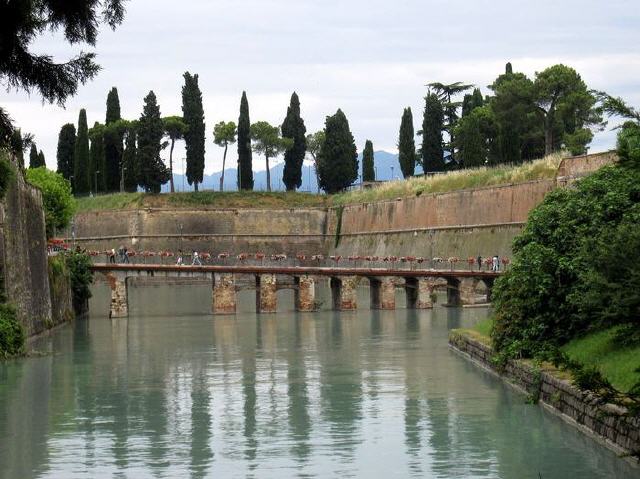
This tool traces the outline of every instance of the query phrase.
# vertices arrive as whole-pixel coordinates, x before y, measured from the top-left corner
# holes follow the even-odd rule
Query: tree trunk
[[[198,182],[196,181],[194,181],[194,191],[197,192],[198,192]]]
[[[170,177],[170,192],[173,193],[175,192],[174,183],[173,173],[172,152],[173,154],[175,140],[171,139],[170,157],[169,161]]]
[[[548,112],[545,118],[545,123],[544,127],[545,133],[545,156],[550,155],[553,151],[553,118]]]
[[[266,164],[266,169],[267,187],[267,191],[271,191],[270,175],[269,162],[269,158],[267,154],[265,154]]]
[[[223,156],[223,163],[222,172],[220,180],[220,190],[222,193],[224,186],[224,182],[225,168],[227,149],[228,145],[226,144],[225,143],[225,148]]]

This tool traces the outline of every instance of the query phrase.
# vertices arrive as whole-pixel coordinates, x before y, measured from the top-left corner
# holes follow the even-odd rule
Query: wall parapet
[[[624,409],[612,404],[603,404],[595,394],[578,389],[571,381],[560,377],[557,370],[551,366],[539,368],[523,360],[509,360],[504,367],[499,370],[493,361],[494,353],[492,347],[463,330],[451,330],[448,343],[452,349],[466,357],[476,364],[497,375],[520,391],[539,401],[545,408],[615,452],[638,465],[640,461],[636,456],[640,451],[640,417],[628,417]]]

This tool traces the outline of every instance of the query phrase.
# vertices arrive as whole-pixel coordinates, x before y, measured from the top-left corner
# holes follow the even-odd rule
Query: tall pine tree
[[[375,175],[374,154],[372,142],[370,140],[366,140],[365,145],[363,152],[362,179],[363,182],[368,182],[375,181]]]
[[[407,107],[403,112],[399,133],[398,145],[399,153],[399,159],[400,167],[404,177],[406,178],[414,175],[416,160],[416,150],[415,145],[413,120],[411,108]]]
[[[44,154],[42,150],[39,150],[38,155],[38,159],[37,161],[38,167],[46,167],[46,162]]]
[[[29,168],[31,169],[39,167],[38,152],[35,143],[32,143],[30,147],[29,160]]]
[[[57,172],[61,174],[66,180],[71,180],[73,175],[73,158],[76,139],[76,130],[74,124],[68,123],[61,127],[59,135],[57,149]]]
[[[444,170],[444,158],[442,138],[444,115],[442,104],[436,93],[429,92],[425,98],[425,106],[423,118],[422,131],[423,138],[422,143],[422,165],[425,173]]]
[[[105,160],[104,137],[104,126],[98,122],[95,122],[93,127],[89,130],[90,148],[89,175],[90,189],[95,194],[105,191]]]
[[[325,138],[319,153],[319,175],[321,187],[329,194],[342,191],[352,184],[358,177],[358,168],[357,151],[354,139],[349,127],[348,119],[340,109],[332,116],[327,116],[325,123]]]
[[[462,106],[462,117],[467,115],[477,107],[483,106],[484,100],[481,92],[479,88],[475,88],[471,94],[465,94],[463,99]]]
[[[125,146],[122,159],[123,166],[122,168],[123,176],[121,180],[123,184],[124,191],[129,192],[136,192],[137,188],[137,175],[138,167],[137,163],[136,130],[132,124],[125,132]]]
[[[284,153],[284,162],[283,181],[288,191],[292,191],[301,186],[302,182],[302,170],[303,162],[306,152],[306,128],[303,120],[300,115],[300,104],[298,96],[295,92],[291,95],[290,105],[287,111],[287,115],[281,127],[282,137],[293,139],[293,146]]]
[[[114,128],[104,128],[104,181],[106,192],[112,192],[119,191],[120,185],[120,176],[121,160],[123,147],[122,143],[123,141],[122,134]],[[105,127],[121,119],[120,106],[117,88],[113,87],[109,92],[107,97]]]
[[[89,145],[87,119],[85,109],[81,109],[79,114],[77,135],[74,152],[74,176],[73,181],[74,189],[74,193],[80,195],[89,193],[90,189],[89,176]]]
[[[184,135],[186,150],[186,175],[189,185],[194,184],[195,191],[198,191],[198,184],[203,182],[203,177],[205,158],[205,132],[204,113],[202,103],[202,95],[198,85],[198,74],[192,75],[186,71],[183,76],[185,81],[182,91],[182,107],[184,123],[188,126]]]
[[[169,178],[169,173],[160,157],[160,152],[162,148],[162,139],[164,132],[160,111],[154,92],[151,90],[144,100],[143,112],[139,120],[137,131],[138,135],[137,167],[138,179],[138,184],[148,192],[159,193],[161,189],[161,185],[167,182]]]
[[[247,190],[252,190],[254,184],[252,166],[252,160],[251,137],[249,111],[249,107],[246,94],[243,90],[240,107],[240,112],[238,124],[238,189]]]

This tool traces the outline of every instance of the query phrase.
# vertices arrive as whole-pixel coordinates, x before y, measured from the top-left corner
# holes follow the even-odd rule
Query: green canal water
[[[288,478],[292,477],[435,478],[640,478],[640,471],[537,406],[526,404],[525,398],[447,348],[448,329],[470,326],[488,314],[486,309],[453,309],[378,311],[294,313],[292,291],[279,292],[279,314],[256,316],[253,291],[241,291],[237,317],[208,316],[211,298],[208,286],[162,286],[131,287],[129,319],[108,320],[107,290],[96,286],[89,319],[60,328],[33,346],[46,354],[0,364],[0,478],[140,478],[223,477]],[[360,304],[367,304],[367,289],[360,291]],[[320,292],[328,305],[326,289]]]

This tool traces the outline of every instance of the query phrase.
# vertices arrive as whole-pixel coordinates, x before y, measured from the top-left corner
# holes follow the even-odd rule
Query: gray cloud
[[[211,130],[216,121],[237,119],[241,90],[248,91],[252,119],[281,123],[292,91],[298,91],[307,128],[312,131],[322,128],[325,116],[342,107],[348,117],[359,148],[370,138],[376,148],[394,151],[402,108],[412,106],[417,130],[427,81],[466,81],[484,88],[503,70],[505,61],[512,61],[516,70],[531,74],[559,61],[575,67],[592,88],[607,90],[640,106],[639,10],[633,1],[517,1],[407,0],[389,1],[337,0],[207,1],[131,0],[124,24],[115,32],[105,29],[98,40],[98,60],[104,68],[96,80],[80,88],[77,96],[67,102],[66,109],[41,104],[39,98],[15,92],[3,93],[0,100],[22,128],[35,134],[38,146],[44,150],[49,167],[54,167],[57,136],[61,124],[76,121],[79,108],[87,108],[89,123],[104,121],[106,94],[113,85],[118,87],[124,117],[137,118],[142,110],[142,99],[151,88],[156,92],[163,115],[180,114],[182,73],[186,70],[200,74],[208,133],[206,171],[211,172],[220,168],[222,153],[211,141]],[[56,35],[40,38],[35,47],[63,59],[72,49]],[[608,130],[597,134],[591,151],[614,147],[615,135]],[[262,167],[262,158],[254,160],[256,169]],[[232,150],[230,164],[236,160]],[[184,154],[179,147],[175,156]]]

